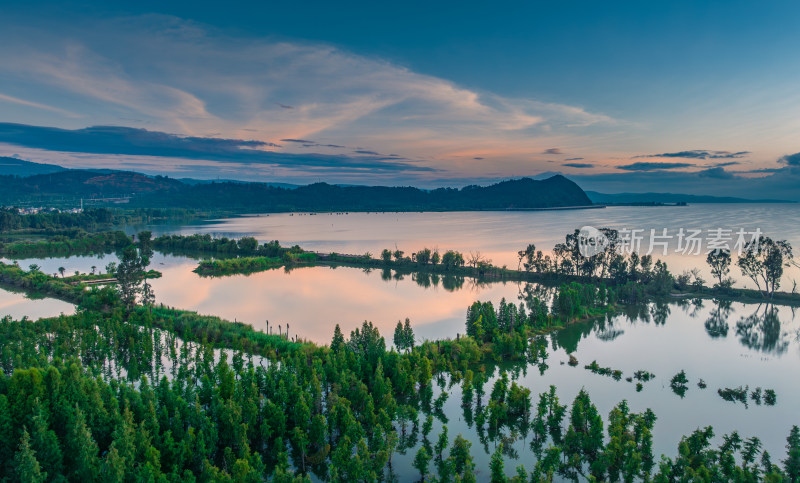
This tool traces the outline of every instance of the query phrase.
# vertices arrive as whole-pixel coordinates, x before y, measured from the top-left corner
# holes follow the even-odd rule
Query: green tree
[[[723,288],[730,284],[726,278],[730,271],[731,259],[731,254],[729,250],[718,249],[708,252],[706,260],[711,269],[712,275],[717,278],[718,282],[717,287]]]
[[[800,428],[797,425],[793,426],[787,439],[787,457],[784,461],[784,469],[787,479],[793,483],[797,483],[800,482]]]
[[[434,455],[437,462],[443,461],[443,453],[445,449],[449,446],[448,431],[447,425],[443,425],[442,432],[440,433],[436,443],[434,447],[435,454]]]
[[[332,341],[330,347],[334,353],[338,353],[344,348],[345,344],[344,336],[339,325],[340,324],[336,324]]]
[[[417,452],[414,459],[413,464],[414,468],[418,470],[420,473],[421,480],[424,481],[428,472],[428,468],[431,458],[431,457],[424,445],[422,445]]]
[[[414,334],[413,330],[410,324],[410,319],[406,318],[404,323],[403,330],[403,338],[404,344],[406,349],[413,349],[414,345],[415,345]]]
[[[472,458],[470,454],[471,442],[467,440],[460,434],[455,439],[450,449],[450,458],[452,458],[455,470],[457,474],[461,475],[468,469],[472,469]]]
[[[395,328],[394,334],[393,341],[396,347],[401,351],[406,348],[406,340],[402,322],[398,321],[398,322]]]
[[[98,458],[98,447],[92,436],[92,435],[86,424],[84,413],[79,409],[77,409],[73,423],[69,429],[69,433],[68,438],[69,444],[67,448],[71,471],[73,478],[77,481],[91,482],[96,480],[99,472],[100,462]]]
[[[35,454],[30,444],[30,436],[27,429],[23,429],[23,433],[18,450],[14,457],[15,467],[15,472],[19,480],[26,483],[37,483],[46,481],[47,473],[42,471],[38,462]]]
[[[14,432],[14,426],[12,419],[11,410],[7,396],[4,394],[0,394],[0,475],[2,475],[6,465],[13,460],[15,443]]]
[[[768,296],[772,297],[779,287],[784,268],[793,259],[792,246],[786,241],[774,241],[768,237],[763,237],[752,241],[747,245],[744,252],[737,261],[742,273],[753,281],[758,289],[765,292]]]
[[[451,270],[455,268],[463,267],[465,263],[465,259],[461,253],[453,250],[448,250],[442,257],[441,263],[445,270]]]
[[[117,287],[121,299],[126,308],[130,311],[136,303],[138,295],[142,292],[141,284],[144,276],[144,272],[141,261],[135,246],[131,245],[124,249],[120,257],[120,261],[116,269]]]
[[[501,442],[496,448],[491,457],[490,465],[491,479],[491,483],[505,483],[507,480],[504,469],[503,452],[503,445]]]
[[[43,471],[52,475],[61,474],[63,469],[62,462],[62,451],[57,436],[53,430],[49,429],[48,415],[45,409],[40,403],[35,403],[34,410],[33,425],[31,429],[30,438],[31,445],[35,452],[40,463]]]
[[[155,297],[151,286],[147,280],[147,269],[151,261],[154,251],[153,246],[152,235],[150,231],[143,231],[138,234],[138,243],[139,261],[141,269],[142,283],[142,304],[151,308],[155,301]],[[251,240],[255,243],[255,238]]]

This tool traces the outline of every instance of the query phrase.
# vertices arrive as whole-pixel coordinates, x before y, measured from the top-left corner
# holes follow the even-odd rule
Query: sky
[[[301,183],[324,181],[333,183],[432,186],[484,184],[514,177],[564,174],[587,189],[605,192],[667,192],[800,200],[800,28],[800,3],[787,1],[553,2],[265,2],[143,1],[131,2],[5,0],[0,18],[0,155],[79,168],[116,168],[181,177]]]

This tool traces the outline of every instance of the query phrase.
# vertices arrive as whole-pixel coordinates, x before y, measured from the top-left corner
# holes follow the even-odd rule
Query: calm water
[[[51,298],[32,298],[22,293],[14,292],[3,289],[0,289],[0,318],[10,315],[13,319],[18,320],[26,316],[30,319],[35,320],[44,317],[56,316],[62,313],[68,315],[75,313],[75,308],[72,304]]]
[[[627,400],[632,412],[641,412],[650,407],[658,417],[654,430],[654,454],[675,455],[680,437],[700,427],[714,426],[717,445],[722,435],[737,430],[743,437],[758,436],[775,461],[785,458],[785,441],[792,425],[800,425],[800,388],[796,383],[796,374],[800,364],[800,322],[790,308],[777,308],[778,325],[764,321],[763,316],[769,308],[756,305],[732,304],[728,310],[706,301],[701,307],[670,304],[667,308],[651,306],[645,312],[660,313],[660,318],[649,314],[644,317],[615,316],[611,320],[577,325],[548,336],[548,366],[542,375],[536,366],[515,369],[519,374],[510,378],[532,391],[534,412],[539,393],[547,391],[550,385],[556,385],[561,404],[570,404],[582,387],[587,390],[604,419],[613,407],[622,400]],[[482,444],[474,425],[468,425],[461,407],[462,387],[456,385],[446,389],[449,394],[444,411],[451,440],[460,433],[473,442],[473,454],[479,468],[487,468],[496,443],[486,439],[486,447]],[[778,403],[773,406],[727,402],[718,395],[717,388],[748,386],[751,391],[757,387],[775,389]],[[531,467],[536,460],[529,446],[531,435],[515,441],[512,446],[518,457],[506,457],[506,470],[509,475],[519,463]],[[686,370],[690,387],[683,398],[673,393],[669,385],[670,379],[681,370]],[[583,369],[594,360],[601,366],[622,370],[624,374],[620,381]],[[655,379],[645,383],[642,392],[636,392],[635,384],[624,380],[638,370],[646,370],[656,374]],[[404,476],[413,477],[415,473],[411,466],[417,447],[398,457]],[[484,387],[484,408],[499,372],[498,368]],[[430,438],[434,444],[443,423],[436,419]],[[567,364],[569,352],[577,357],[579,365],[573,368]],[[708,384],[706,389],[697,388],[697,382],[701,378]],[[436,386],[434,397],[442,391]],[[509,436],[507,428],[502,434]]]
[[[662,255],[663,247],[654,245],[654,257],[667,261],[673,273],[678,274],[685,270],[699,268],[707,281],[712,279],[705,262],[706,242],[702,247],[702,255],[677,255],[679,230],[703,229],[701,238],[705,240],[709,230],[721,229],[733,231],[728,243],[732,248],[736,242],[736,233],[740,228],[749,233],[758,230],[774,239],[786,239],[800,251],[800,204],[697,204],[684,207],[611,207],[603,209],[525,212],[378,213],[320,214],[274,214],[230,218],[184,227],[164,226],[148,227],[156,233],[208,233],[219,236],[239,237],[245,235],[254,236],[261,241],[278,240],[285,245],[297,244],[311,250],[356,254],[370,253],[377,257],[384,248],[404,250],[408,253],[424,248],[455,249],[465,253],[479,252],[498,265],[518,266],[517,252],[533,242],[541,250],[551,250],[556,243],[563,242],[565,234],[586,225],[618,229],[643,230],[642,253],[649,249],[651,229],[660,235],[665,228],[670,237],[666,256]],[[800,279],[800,270],[793,268],[784,276],[783,288],[791,290],[793,279]],[[749,285],[740,275],[738,268],[732,267],[731,275],[739,280],[739,285]],[[143,227],[128,227],[132,234]]]

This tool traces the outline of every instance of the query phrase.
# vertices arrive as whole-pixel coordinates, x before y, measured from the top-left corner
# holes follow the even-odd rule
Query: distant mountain
[[[152,177],[137,173],[120,171],[102,172],[83,170],[65,170],[63,171],[36,175],[22,178],[0,177],[0,203],[11,204],[19,200],[46,200],[56,198],[99,198],[133,196],[157,192],[167,192],[180,189],[186,185],[172,179],[158,176]]]
[[[723,197],[666,193],[625,193],[609,194],[592,191],[586,191],[587,196],[595,203],[602,204],[657,203],[768,203],[793,203],[791,201],[768,199],[748,199],[732,197]]]
[[[66,171],[66,168],[57,165],[43,164],[27,161],[11,157],[0,157],[0,176],[16,176],[25,177],[40,174],[45,174]]]
[[[175,191],[154,193],[136,198],[135,204],[211,209],[218,208],[235,210],[282,211],[411,211],[500,210],[584,206],[591,205],[589,198],[575,183],[562,176],[555,176],[545,180],[538,181],[527,178],[503,182],[486,187],[468,186],[461,189],[441,188],[428,191],[412,187],[357,186],[342,186],[320,183],[289,189],[271,186],[261,183],[216,183],[198,184]]]
[[[190,185],[218,183],[229,183],[248,184],[253,182],[251,181],[244,181],[232,179],[207,179],[185,178],[178,178],[177,180],[185,184]],[[300,185],[288,183],[274,182],[263,182],[264,185],[292,189],[299,187]]]
[[[461,189],[447,188],[424,190],[412,187],[342,186],[320,183],[302,186],[232,181],[218,182],[182,181],[160,176],[147,176],[139,173],[118,171],[103,172],[84,170],[65,170],[56,172],[25,177],[0,176],[0,205],[11,205],[22,202],[31,203],[73,202],[79,198],[104,202],[123,200],[131,206],[146,207],[174,207],[219,210],[275,212],[288,211],[413,211],[498,210],[571,207],[592,205],[591,201],[577,184],[560,175],[541,180],[525,178],[501,182],[490,186],[468,186]]]

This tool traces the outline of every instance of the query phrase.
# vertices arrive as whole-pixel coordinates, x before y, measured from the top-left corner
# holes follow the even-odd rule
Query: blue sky
[[[173,2],[6,1],[0,23],[0,154],[75,167],[117,167],[167,175],[297,182],[318,181],[375,184],[455,185],[560,171],[587,188],[602,191],[665,191],[798,199],[800,132],[800,31],[796,26],[800,11],[798,2],[404,2],[400,5],[384,2]]]

